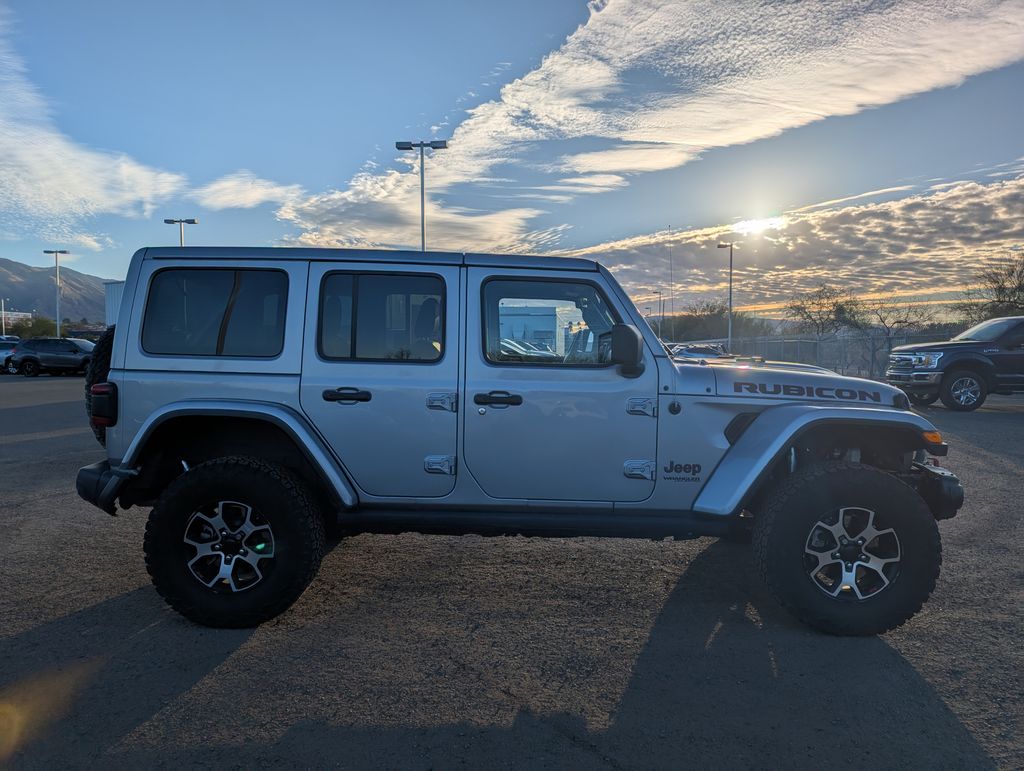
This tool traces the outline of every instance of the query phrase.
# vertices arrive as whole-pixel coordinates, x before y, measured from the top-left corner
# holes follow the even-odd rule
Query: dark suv
[[[84,373],[90,361],[94,344],[86,340],[73,338],[36,338],[19,342],[9,355],[8,362],[9,371],[19,372],[28,377],[33,377],[43,372],[59,373],[70,372]]]
[[[980,323],[948,341],[901,346],[893,349],[886,374],[887,382],[903,389],[916,405],[929,405],[940,399],[947,408],[957,411],[971,411],[981,406],[989,393],[1007,394],[1024,391],[1024,316],[993,319]]]

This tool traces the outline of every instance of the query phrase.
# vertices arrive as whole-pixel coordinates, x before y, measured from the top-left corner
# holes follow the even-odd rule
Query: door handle
[[[327,389],[322,392],[322,397],[324,401],[333,402],[367,402],[371,401],[372,396],[371,392],[350,387],[341,387],[336,389]]]
[[[515,406],[522,405],[523,399],[521,395],[513,394],[502,391],[493,391],[486,393],[479,393],[474,395],[474,403],[478,405],[492,405]]]

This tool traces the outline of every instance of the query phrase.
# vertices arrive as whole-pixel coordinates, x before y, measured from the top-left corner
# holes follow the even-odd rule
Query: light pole
[[[662,336],[664,321],[664,295],[662,290],[652,289],[651,293],[658,296],[659,321],[658,330],[658,337],[661,338]]]
[[[427,142],[422,141],[418,142],[399,141],[395,143],[396,150],[409,151],[419,148],[420,160],[420,185],[421,231],[421,251],[425,251],[425,167],[424,163],[425,157],[425,148],[435,150],[448,149],[448,140],[436,140]]]
[[[728,304],[728,340],[727,347],[729,354],[732,350],[733,305],[733,251],[734,245],[732,241],[725,243],[718,243],[717,248],[729,248],[729,281]]]
[[[669,287],[670,309],[670,316],[674,317],[674,264],[672,248],[672,227],[670,224],[669,229],[668,256],[669,258],[670,283]]]
[[[167,218],[163,220],[165,224],[177,224],[179,227],[179,246],[184,246],[184,224],[194,225],[199,223],[198,218],[174,219]]]
[[[6,312],[5,303],[10,299],[0,297],[0,335],[6,336]]]
[[[69,254],[69,250],[43,250],[43,254],[50,254],[54,255],[55,265],[56,301],[56,337],[60,339],[61,335],[60,295],[61,291],[59,268],[59,256]]]

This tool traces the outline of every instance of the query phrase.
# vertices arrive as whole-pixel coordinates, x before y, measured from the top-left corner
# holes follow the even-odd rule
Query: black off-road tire
[[[196,623],[218,628],[245,628],[255,626],[280,614],[295,602],[316,575],[325,549],[325,539],[322,515],[304,484],[284,467],[251,457],[233,456],[205,462],[186,472],[169,485],[151,511],[145,532],[144,549],[147,569],[158,592],[172,608]],[[187,565],[197,551],[183,541],[192,513],[219,501],[235,501],[253,506],[273,529],[274,558],[259,562],[264,578],[250,588],[235,593],[224,587],[208,588],[194,576]]]
[[[39,375],[41,370],[39,363],[32,360],[27,360],[22,363],[20,368],[21,374],[27,377],[35,377]]]
[[[919,406],[928,406],[936,402],[939,398],[938,392],[927,394],[908,392],[908,397],[912,404]]]
[[[950,410],[966,412],[978,409],[986,400],[988,393],[987,385],[983,376],[972,370],[954,370],[944,376],[939,393],[940,398],[945,407]],[[967,404],[960,403],[954,394],[954,386],[965,379],[970,379],[976,384],[980,394],[974,402]]]
[[[741,545],[748,545],[752,543],[753,519],[749,518],[740,518],[730,523],[728,530],[724,535],[720,536],[720,540]]]
[[[105,426],[91,426],[91,388],[93,384],[106,382],[109,373],[115,330],[115,326],[110,326],[99,339],[95,345],[85,370],[85,378],[84,385],[86,413],[90,420],[90,426],[97,440],[101,446],[105,446]]]
[[[916,491],[883,470],[859,464],[833,462],[811,466],[782,481],[768,496],[766,508],[755,519],[753,549],[757,565],[772,593],[789,612],[811,627],[833,635],[876,635],[899,627],[919,611],[935,587],[941,565],[941,539],[932,513]],[[894,528],[901,550],[898,573],[885,588],[861,601],[851,596],[831,597],[814,582],[804,563],[804,550],[813,527],[831,511],[853,506],[874,511],[886,528]]]

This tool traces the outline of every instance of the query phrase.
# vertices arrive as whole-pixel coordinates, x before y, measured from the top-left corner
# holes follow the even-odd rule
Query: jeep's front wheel
[[[764,579],[781,604],[801,621],[826,633],[841,635],[873,635],[896,628],[916,614],[934,589],[941,565],[941,544],[938,529],[931,511],[915,490],[884,471],[872,467],[847,463],[827,463],[806,468],[781,483],[771,496],[765,510],[754,520],[754,553]]]
[[[252,627],[285,611],[302,593],[317,573],[324,551],[323,519],[307,488],[287,469],[255,458],[229,457],[205,462],[185,472],[169,485],[150,513],[144,540],[146,567],[158,592],[170,606],[194,622],[213,627]]]

